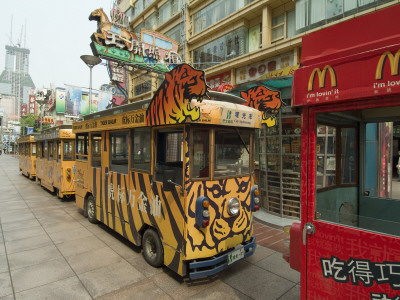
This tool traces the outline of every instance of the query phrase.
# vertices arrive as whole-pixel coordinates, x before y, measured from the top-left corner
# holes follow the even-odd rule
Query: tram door
[[[303,242],[306,248],[306,287],[307,299],[392,299],[400,294],[400,181],[392,172],[393,130],[397,123],[393,116],[399,112],[399,107],[340,111],[340,106],[325,112],[320,109],[310,110],[308,140],[309,154],[308,167],[308,201],[307,222],[304,227]]]

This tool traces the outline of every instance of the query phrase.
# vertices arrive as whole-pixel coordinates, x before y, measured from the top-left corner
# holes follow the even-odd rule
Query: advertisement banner
[[[56,114],[65,114],[65,89],[61,89],[57,88],[56,91]]]
[[[29,94],[29,105],[28,112],[32,114],[35,114],[35,110],[36,96],[31,94],[30,96]]]
[[[111,106],[112,102],[113,94],[109,91],[100,91],[99,95],[98,106],[98,111],[100,111],[104,110],[109,106]]]
[[[34,130],[34,128],[32,127],[27,127],[27,134],[33,134]]]
[[[229,71],[218,75],[207,78],[206,77],[206,82],[207,84],[210,88],[210,90],[216,90],[222,85],[231,83],[231,72]]]
[[[66,86],[65,97],[65,113],[66,115],[75,116],[80,116],[82,97],[82,89],[78,87],[70,86]]]
[[[111,104],[118,106],[121,105],[122,102],[125,101],[125,97],[124,95],[116,86],[107,84],[103,84],[100,88],[101,91],[107,92],[112,94],[112,98],[110,103],[109,101],[109,107],[111,107]]]

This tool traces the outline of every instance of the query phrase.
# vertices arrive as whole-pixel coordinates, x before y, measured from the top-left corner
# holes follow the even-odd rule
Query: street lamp
[[[89,114],[93,113],[92,112],[92,72],[92,68],[101,62],[101,60],[99,57],[91,55],[82,55],[80,57],[90,69],[90,76],[89,95]]]
[[[38,97],[38,95],[35,101],[39,104],[39,108],[40,112],[39,113],[41,118],[40,125],[40,131],[42,131],[43,116],[43,112],[42,108],[45,103],[45,101],[46,101],[44,97]]]

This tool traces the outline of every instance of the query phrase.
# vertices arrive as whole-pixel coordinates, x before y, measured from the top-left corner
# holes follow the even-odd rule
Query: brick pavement
[[[83,215],[82,211],[76,207],[74,201],[61,201],[34,182],[22,176],[18,170],[18,159],[10,155],[0,155],[0,300],[39,299],[201,299],[267,299],[291,300],[300,298],[300,277],[298,272],[291,270],[282,257],[284,235],[282,230],[259,220],[255,220],[254,232],[258,238],[258,245],[254,255],[231,266],[217,275],[202,281],[193,281],[183,280],[166,268],[153,268],[144,261],[140,248],[134,246],[121,237],[104,226],[91,224]]]

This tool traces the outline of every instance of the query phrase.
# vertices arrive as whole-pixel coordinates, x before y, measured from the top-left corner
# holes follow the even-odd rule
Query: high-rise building
[[[142,29],[155,30],[179,42],[179,54],[184,62],[205,71],[207,84],[213,91],[226,84],[234,87],[233,92],[239,93],[255,85],[261,85],[280,92],[284,105],[279,113],[277,126],[270,128],[263,128],[259,131],[256,161],[258,165],[258,179],[261,192],[263,208],[270,213],[289,218],[300,218],[300,170],[301,124],[299,111],[291,108],[292,82],[293,73],[301,65],[302,35],[397,4],[398,1],[380,0],[240,0],[118,0],[119,7],[130,19],[130,29],[139,36]],[[153,95],[162,79],[159,75],[135,69],[130,75],[129,102],[134,102]]]
[[[28,49],[17,46],[6,45],[5,69],[3,71],[0,76],[0,94],[12,95],[15,96],[15,106],[14,110],[16,115],[20,115],[21,104],[24,103],[28,104],[29,90],[36,88],[29,73],[29,58],[30,50]]]

